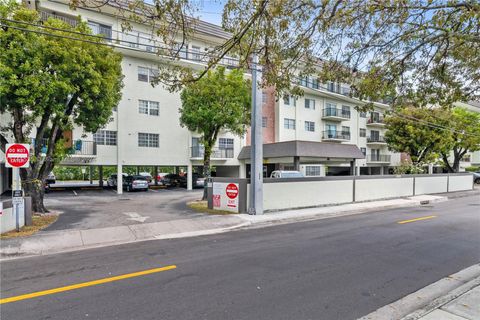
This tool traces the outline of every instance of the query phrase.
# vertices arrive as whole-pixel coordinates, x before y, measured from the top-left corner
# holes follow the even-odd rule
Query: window
[[[104,130],[100,130],[93,134],[93,139],[97,144],[98,145],[113,145],[111,146],[117,145],[117,132],[115,131]]]
[[[362,137],[366,137],[366,129],[364,128],[360,128],[359,136]]]
[[[370,133],[370,137],[371,141],[379,141],[380,139],[380,133],[379,131],[371,130]]]
[[[200,52],[201,48],[197,46],[192,46],[191,50],[192,56],[192,60],[199,61],[203,60],[202,59],[201,54]]]
[[[300,80],[300,85],[306,87],[308,86],[308,77],[302,77]]]
[[[342,126],[342,135],[344,139],[348,139],[349,141],[350,137],[350,127],[346,126]]]
[[[313,99],[307,99],[306,97],[305,102],[305,107],[306,109],[310,109],[315,110],[315,100]]]
[[[305,169],[305,175],[308,176],[320,176],[321,172],[320,171],[320,166],[306,166]]]
[[[178,54],[178,57],[182,59],[188,59],[188,44],[175,43],[173,46],[173,54]]]
[[[348,106],[344,106],[346,105],[342,106],[342,116],[346,118],[350,118],[350,107]]]
[[[111,26],[106,25],[90,21],[88,21],[88,25],[92,31],[93,34],[96,35],[101,35],[109,41],[111,40],[112,36],[112,30]]]
[[[154,80],[159,74],[159,72],[157,69],[153,69],[139,66],[138,69],[138,80],[144,82],[150,82]]]
[[[267,93],[266,92],[262,92],[262,103],[264,103],[264,105],[267,101]]]
[[[366,157],[366,148],[363,147],[361,148],[360,149],[364,156],[365,155]]]
[[[307,121],[305,121],[305,131],[314,132],[315,130],[315,122]]]
[[[144,114],[156,116],[160,115],[159,114],[159,102],[154,101],[140,100],[139,101],[139,113]]]
[[[159,146],[159,134],[145,133],[138,133],[138,146],[141,147],[151,147],[158,148]]]
[[[296,100],[293,96],[287,95],[286,94],[283,98],[284,105],[291,106],[296,106]]]
[[[359,115],[361,118],[366,118],[366,112],[360,112]]]
[[[262,117],[262,127],[265,128],[267,127],[268,120],[267,117]]]
[[[295,130],[295,120],[293,119],[284,118],[284,128],[286,129],[290,129]]]
[[[311,88],[315,89],[319,89],[319,82],[317,78],[311,78]]]
[[[219,149],[233,149],[234,147],[234,139],[232,138],[219,138]]]

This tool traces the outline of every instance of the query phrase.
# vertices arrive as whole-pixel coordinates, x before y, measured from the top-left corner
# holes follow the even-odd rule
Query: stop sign
[[[29,152],[30,144],[6,144],[6,151],[5,155],[6,161],[6,167],[10,167],[21,168],[29,167]]]
[[[238,188],[236,184],[231,183],[227,185],[226,190],[226,195],[231,199],[235,199],[238,195]]]

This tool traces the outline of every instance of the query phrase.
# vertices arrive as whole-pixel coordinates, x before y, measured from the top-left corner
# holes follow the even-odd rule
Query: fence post
[[[356,200],[356,179],[354,175],[353,178],[352,182],[353,186],[352,199],[352,202],[355,202]]]
[[[447,173],[447,192],[449,192],[449,181],[450,175],[451,174]]]
[[[416,192],[415,187],[415,183],[416,179],[415,181],[416,177],[414,175],[413,180],[413,195],[414,197]]]

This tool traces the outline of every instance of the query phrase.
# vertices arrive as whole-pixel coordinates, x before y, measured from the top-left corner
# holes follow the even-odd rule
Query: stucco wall
[[[447,184],[448,176],[439,176],[417,177],[415,179],[415,195],[429,194],[436,193],[447,192]]]
[[[395,177],[393,178],[371,179],[358,179],[356,182],[356,194],[355,201],[363,201],[381,199],[397,197],[412,196],[413,194],[413,177],[403,178],[399,178]]]

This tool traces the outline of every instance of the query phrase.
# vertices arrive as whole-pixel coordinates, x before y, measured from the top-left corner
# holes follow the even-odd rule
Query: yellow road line
[[[24,300],[57,293],[68,291],[101,284],[112,282],[135,277],[156,273],[169,270],[176,269],[176,265],[170,265],[164,267],[146,270],[107,278],[100,279],[92,281],[80,283],[62,287],[41,291],[31,293],[7,298],[0,299],[0,304],[2,304]]]
[[[438,216],[433,215],[431,216],[427,216],[414,219],[400,221],[396,223],[400,224],[403,224],[413,222],[424,220],[431,219],[436,217]]]

